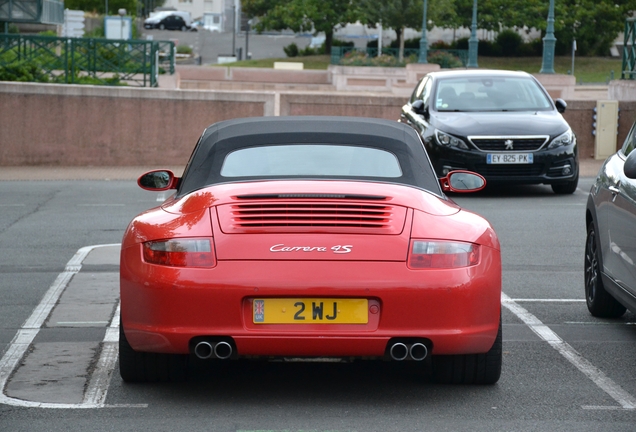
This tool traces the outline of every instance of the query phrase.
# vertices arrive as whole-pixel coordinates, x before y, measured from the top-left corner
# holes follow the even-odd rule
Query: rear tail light
[[[145,262],[160,265],[179,267],[215,267],[216,261],[212,246],[212,239],[175,239],[159,241],[151,241],[143,243],[143,256]]]
[[[471,243],[440,241],[412,240],[408,260],[408,267],[414,269],[436,268],[438,269],[447,268],[445,269],[467,267],[479,264],[480,254],[480,246]]]

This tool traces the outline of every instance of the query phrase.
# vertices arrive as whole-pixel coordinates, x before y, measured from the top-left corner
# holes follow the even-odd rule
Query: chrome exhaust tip
[[[409,353],[412,359],[416,361],[420,361],[424,360],[427,356],[428,354],[428,350],[426,346],[424,344],[420,343],[415,343],[409,348]]]
[[[213,347],[212,346],[209,342],[203,341],[198,343],[197,343],[194,349],[194,352],[196,356],[200,359],[208,359],[213,355],[214,351]]]
[[[396,343],[391,346],[389,352],[392,359],[397,361],[401,361],[406,359],[409,353],[409,350],[405,344],[401,343]]]
[[[229,343],[225,342],[218,342],[214,347],[214,354],[217,358],[222,359],[227,359],[231,357],[233,350],[232,346]]]

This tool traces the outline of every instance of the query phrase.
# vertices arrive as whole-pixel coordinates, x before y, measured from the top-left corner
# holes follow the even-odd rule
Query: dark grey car
[[[604,163],[591,190],[588,200],[586,214],[587,237],[585,251],[585,293],[588,308],[592,315],[599,317],[620,317],[627,309],[636,313],[636,150],[636,123],[630,131],[621,149]]]

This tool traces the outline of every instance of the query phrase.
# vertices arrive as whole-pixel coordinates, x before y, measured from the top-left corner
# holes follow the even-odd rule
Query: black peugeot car
[[[420,133],[438,176],[443,176],[455,169],[470,170],[483,175],[490,184],[549,184],[556,194],[570,194],[576,190],[579,176],[578,153],[575,135],[561,114],[566,110],[566,103],[560,99],[552,100],[545,89],[532,75],[522,72],[487,70],[456,70],[429,73],[419,82],[407,104],[403,106],[400,121],[409,124]]]
[[[636,124],[634,124],[621,149],[605,161],[590,192],[586,210],[586,219],[587,235],[585,249],[585,259],[584,276],[586,300],[589,311],[594,317],[613,318],[622,316],[627,309],[636,314]]]

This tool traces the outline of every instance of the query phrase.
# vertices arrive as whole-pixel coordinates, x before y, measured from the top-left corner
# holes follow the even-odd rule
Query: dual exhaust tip
[[[397,342],[390,345],[389,352],[391,358],[396,361],[401,361],[409,359],[416,361],[423,361],[428,355],[428,349],[425,344],[419,342],[411,344]],[[199,341],[194,348],[194,353],[198,359],[208,359],[212,358],[223,359],[229,359],[233,353],[233,348],[231,344],[224,341],[219,342]]]
[[[233,352],[233,348],[231,344],[223,341],[219,342],[215,342],[201,341],[196,344],[194,348],[194,353],[198,359],[208,359],[212,358],[223,359],[227,359],[231,357]]]
[[[409,359],[411,360],[420,361],[424,360],[428,355],[428,349],[425,344],[419,342],[411,344],[407,344],[399,342],[396,342],[391,345],[389,349],[389,353],[391,358],[396,361],[401,361]]]

